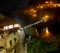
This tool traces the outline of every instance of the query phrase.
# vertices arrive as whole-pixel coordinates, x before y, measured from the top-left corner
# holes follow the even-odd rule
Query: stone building
[[[17,53],[14,51],[18,50],[16,48],[16,46],[21,43],[19,43],[20,36],[19,38],[18,29],[19,31],[21,27],[18,22],[15,21],[15,20],[2,15],[1,17],[0,15],[0,22],[1,20],[0,25],[0,53]],[[20,51],[19,49],[18,53]],[[18,45],[18,47],[19,47],[19,46]]]

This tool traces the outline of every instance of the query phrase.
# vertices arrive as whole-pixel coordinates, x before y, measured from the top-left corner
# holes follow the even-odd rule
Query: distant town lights
[[[49,1],[45,1],[45,3],[49,3]]]
[[[34,17],[35,17],[38,15],[36,14],[31,15]]]
[[[43,9],[43,6],[40,6],[41,9]]]
[[[60,7],[60,4],[57,4],[58,7]]]
[[[46,22],[48,21],[49,17],[49,15],[45,15],[43,18],[43,21]]]

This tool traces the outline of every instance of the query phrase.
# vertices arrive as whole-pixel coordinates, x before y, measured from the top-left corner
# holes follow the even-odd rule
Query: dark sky
[[[5,14],[9,13],[8,14],[18,9],[24,8],[28,6],[29,0],[0,0],[0,13],[2,10]]]
[[[28,5],[29,1],[30,0],[1,0],[0,3],[0,8],[13,9],[17,8],[26,7]]]

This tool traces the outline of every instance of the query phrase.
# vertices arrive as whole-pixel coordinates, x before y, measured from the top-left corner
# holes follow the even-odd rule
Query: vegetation
[[[53,41],[49,43],[50,42],[47,42],[41,38],[36,36],[35,28],[29,27],[28,26],[25,30],[25,34],[28,36],[31,36],[31,40],[30,41],[25,41],[28,42],[27,45],[27,53],[50,53],[48,52],[52,53],[56,53],[57,52],[59,48],[58,49],[58,45],[56,41]],[[26,38],[24,39],[26,40]]]
[[[52,42],[50,43],[46,42],[39,38],[34,36],[31,42],[28,43],[28,48],[27,49],[28,53],[43,53],[52,52],[50,53],[54,52],[57,52],[58,50],[58,46],[56,42]]]

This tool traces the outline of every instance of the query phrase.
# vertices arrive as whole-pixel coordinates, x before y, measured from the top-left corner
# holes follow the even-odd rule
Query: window
[[[0,46],[0,51],[3,51],[1,50],[6,49],[2,46]]]
[[[16,38],[14,38],[14,42],[16,43]]]
[[[3,34],[1,37],[3,38]]]
[[[10,46],[12,46],[12,40],[10,40]]]

